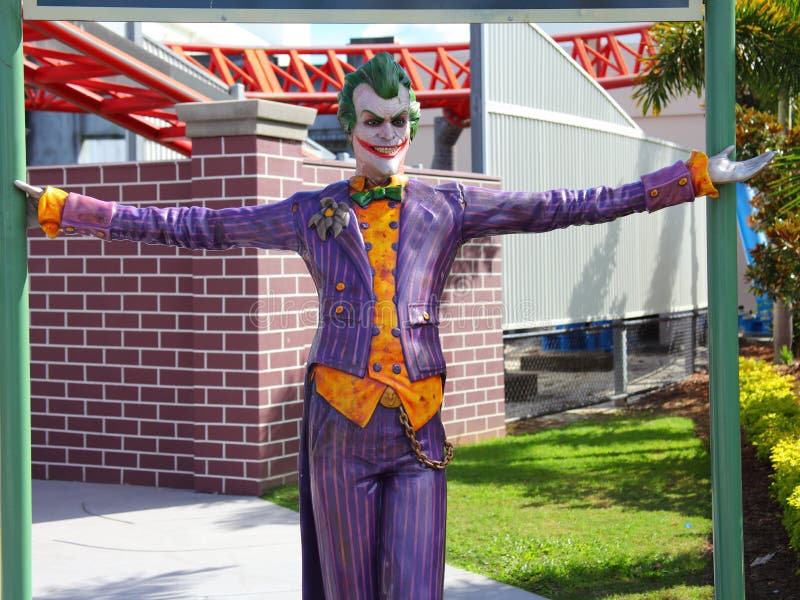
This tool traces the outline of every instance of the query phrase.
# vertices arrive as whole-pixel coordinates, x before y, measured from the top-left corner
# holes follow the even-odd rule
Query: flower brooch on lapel
[[[348,226],[350,218],[349,205],[344,202],[337,203],[332,197],[327,197],[320,200],[321,210],[313,215],[308,222],[308,226],[315,229],[321,240],[325,241],[330,232],[336,238],[340,234],[342,230]]]

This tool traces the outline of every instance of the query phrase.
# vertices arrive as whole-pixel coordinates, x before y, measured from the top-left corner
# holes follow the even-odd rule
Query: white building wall
[[[609,93],[620,106],[649,137],[666,140],[687,148],[696,149],[705,151],[705,99],[692,94],[680,97],[671,102],[657,115],[649,114],[644,116],[641,109],[632,97],[634,86],[609,90]]]
[[[506,189],[539,190],[622,184],[636,179],[638,175],[686,158],[689,152],[671,143],[648,139],[629,116],[555,44],[534,25],[484,25],[486,108],[486,172],[501,176]],[[507,236],[503,243],[504,328],[513,329],[599,319],[624,318],[703,307],[707,304],[704,201],[645,215],[633,215],[609,224],[565,229],[544,234]]]

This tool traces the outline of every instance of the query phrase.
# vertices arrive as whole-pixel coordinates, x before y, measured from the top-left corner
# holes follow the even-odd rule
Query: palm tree
[[[800,3],[797,2],[797,0],[775,0],[775,4],[785,9],[789,12],[790,16],[796,19],[800,19]]]
[[[738,0],[736,7],[736,93],[739,104],[774,112],[781,97],[790,98],[800,94],[800,2],[796,0]],[[672,100],[688,93],[701,94],[705,77],[704,52],[704,30],[702,22],[663,22],[655,25],[651,32],[659,50],[651,59],[654,65],[642,77],[634,92],[634,96],[646,114],[651,111],[656,115]]]
[[[800,148],[794,147],[783,156],[778,166],[786,167],[786,174],[779,179],[774,187],[773,192],[778,198],[783,200],[787,208],[795,209],[800,207]],[[776,4],[788,11],[790,18],[796,22],[800,22],[800,1],[796,0],[775,0]]]
[[[771,196],[778,200],[783,211],[797,211],[800,207],[800,147],[794,146],[786,151],[783,155],[778,157],[775,166],[782,172],[778,179],[771,183],[769,187]]]
[[[736,98],[739,105],[780,115],[786,123],[791,120],[786,109],[792,104],[787,100],[800,95],[800,2],[796,0],[738,0],[736,6]],[[704,29],[702,23],[693,22],[679,23],[668,22],[655,25],[652,33],[659,50],[651,59],[653,67],[643,75],[633,94],[644,112],[657,114],[673,99],[693,92],[701,95],[705,78]],[[755,288],[772,288],[770,296],[776,300],[773,324],[773,338],[776,361],[783,345],[792,346],[792,318],[791,306],[800,304],[800,291],[795,299],[778,292],[779,282],[768,277],[776,271],[766,262],[748,272],[768,275],[767,279],[753,278]],[[772,200],[773,190],[761,189],[770,195],[761,197],[766,208]],[[759,256],[768,256],[774,247],[767,247]],[[769,178],[773,180],[780,178],[777,172]],[[771,243],[779,245],[782,240],[774,239]],[[797,219],[798,215],[791,215],[791,221]],[[784,194],[780,202],[787,200]]]

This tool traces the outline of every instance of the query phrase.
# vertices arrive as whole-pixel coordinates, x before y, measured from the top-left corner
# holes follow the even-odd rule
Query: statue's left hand
[[[775,155],[775,152],[770,151],[748,160],[739,162],[730,160],[729,156],[734,150],[735,146],[730,146],[721,152],[709,158],[708,171],[710,179],[714,184],[723,183],[741,182],[747,180],[759,172],[768,165]]]

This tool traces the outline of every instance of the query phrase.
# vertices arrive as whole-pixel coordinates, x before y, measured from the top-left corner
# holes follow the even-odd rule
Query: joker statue
[[[346,77],[339,99],[339,119],[352,144],[356,161],[355,176],[317,191],[300,192],[278,203],[213,210],[202,208],[138,208],[17,182],[28,194],[39,224],[52,237],[64,233],[213,250],[240,247],[292,250],[303,258],[320,294],[319,325],[308,359],[299,471],[303,567],[303,599],[441,600],[443,592],[446,495],[445,467],[452,457],[440,416],[446,367],[439,339],[439,302],[459,246],[476,237],[522,232],[542,232],[571,225],[601,223],[635,212],[657,210],[716,193],[713,183],[746,180],[770,161],[769,154],[742,163],[727,160],[730,149],[710,159],[696,151],[690,159],[642,176],[640,180],[617,188],[601,187],[575,191],[562,189],[539,193],[497,191],[451,183],[434,187],[403,175],[407,149],[416,132],[421,113],[408,76],[389,54],[380,54]]]

